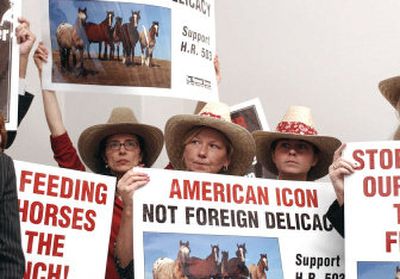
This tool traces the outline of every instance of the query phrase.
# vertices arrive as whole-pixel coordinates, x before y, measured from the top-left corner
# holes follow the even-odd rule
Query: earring
[[[223,171],[226,172],[228,171],[228,166],[224,165],[223,167]]]
[[[105,164],[105,168],[108,169],[109,168],[108,164]]]

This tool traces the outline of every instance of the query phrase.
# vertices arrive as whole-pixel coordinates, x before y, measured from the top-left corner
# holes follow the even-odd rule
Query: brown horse
[[[185,269],[185,273],[188,278],[198,279],[202,279],[217,278],[218,273],[219,249],[218,245],[211,245],[211,251],[210,255],[203,259],[196,257],[190,257],[186,263]]]
[[[400,266],[398,266],[396,267],[395,278],[393,279],[400,279]]]
[[[76,21],[74,25],[67,23],[62,23],[57,27],[56,36],[59,47],[60,56],[61,64],[61,70],[70,70],[69,61],[70,52],[72,51],[73,59],[73,64],[75,68],[77,65],[77,59],[76,56],[79,51],[80,73],[83,73],[84,68],[83,61],[83,56],[85,44],[85,32],[84,28],[86,24],[87,15],[86,8],[82,9],[78,7],[78,12]]]
[[[145,28],[144,28],[143,32],[140,33],[140,38],[139,38],[141,49],[142,54],[141,58],[141,63],[142,65],[146,64],[148,66],[154,66],[152,62],[154,48],[156,44],[156,37],[158,37],[159,31],[159,22],[157,21],[153,21],[148,33],[147,32]]]
[[[253,279],[267,279],[266,272],[269,268],[268,265],[268,261],[267,254],[260,254],[260,258],[257,264],[258,265],[253,264],[249,265],[250,277]]]
[[[152,271],[153,275],[153,279],[188,279],[184,273],[184,267],[190,255],[189,241],[185,242],[179,241],[179,248],[177,256],[175,260],[168,258],[159,258],[153,263],[153,267]]]
[[[115,24],[112,31],[112,41],[114,46],[113,47],[111,50],[111,59],[114,59],[115,51],[116,48],[117,54],[117,59],[119,62],[119,58],[120,46],[122,42],[122,18],[120,17],[116,17],[115,20]]]
[[[128,66],[132,65],[133,66],[135,65],[134,61],[135,47],[139,39],[139,33],[137,29],[139,23],[140,17],[140,11],[131,11],[132,15],[129,22],[122,25],[122,29],[121,38],[124,50],[124,56],[125,64]]]
[[[114,13],[113,11],[106,11],[106,18],[99,24],[88,22],[85,26],[85,30],[88,42],[87,47],[88,56],[90,59],[90,43],[98,43],[99,47],[98,58],[101,59],[107,59],[108,46],[110,46],[110,53],[114,47],[112,40],[112,33]],[[101,56],[102,44],[104,41],[104,53],[102,58]]]
[[[241,244],[237,244],[237,246],[236,257],[229,259],[227,266],[227,272],[229,276],[229,278],[235,279],[244,278],[248,278],[250,274],[248,269],[246,265],[245,264],[245,256],[247,252],[245,245],[245,243]]]
[[[221,251],[222,256],[221,259],[221,263],[219,265],[219,273],[218,278],[229,278],[229,274],[228,274],[227,270],[229,255],[228,251]]]

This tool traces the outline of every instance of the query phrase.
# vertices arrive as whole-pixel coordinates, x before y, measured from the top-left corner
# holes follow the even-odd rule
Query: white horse
[[[146,64],[148,66],[153,66],[153,65],[152,61],[154,48],[156,44],[156,37],[158,37],[159,31],[159,22],[154,20],[149,30],[149,32],[147,32],[145,27],[143,25],[143,32],[141,32],[139,38],[141,49],[142,54],[141,58],[141,63],[142,65]]]
[[[73,65],[76,66],[77,62],[76,54],[79,52],[79,65],[81,72],[83,69],[83,56],[86,38],[84,27],[87,18],[86,9],[79,8],[77,17],[76,21],[74,25],[67,23],[62,23],[57,27],[56,36],[59,47],[61,66],[62,70],[69,70],[69,59],[70,53],[72,50],[73,60]]]
[[[189,241],[185,242],[180,241],[179,246],[177,257],[175,260],[168,258],[163,257],[158,259],[153,263],[153,267],[152,271],[153,275],[153,279],[187,279],[184,273],[185,264],[190,255]]]

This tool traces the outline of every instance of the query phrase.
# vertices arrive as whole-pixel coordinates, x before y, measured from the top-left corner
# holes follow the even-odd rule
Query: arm
[[[20,24],[16,29],[16,35],[17,41],[20,45],[20,66],[19,70],[20,84],[20,91],[18,103],[18,125],[19,125],[29,109],[32,102],[34,96],[32,94],[24,92],[25,83],[24,81],[26,74],[27,66],[30,52],[34,43],[36,39],[35,35],[30,31],[30,25],[29,21],[22,17],[18,19]],[[16,131],[7,131],[8,139],[6,149],[11,146],[16,136]]]
[[[11,158],[3,154],[0,154],[0,164],[1,168],[0,173],[0,241],[1,245],[0,254],[0,274],[6,278],[22,278],[24,273],[24,268],[25,262],[21,244],[20,228],[16,186],[16,180],[14,166]]]
[[[42,89],[42,95],[45,115],[46,119],[50,132],[53,137],[56,137],[66,133],[66,130],[62,119],[61,112],[56,95],[54,91],[46,90]],[[34,57],[35,63],[38,69],[39,75],[40,80],[42,80],[42,75],[43,63],[47,63],[48,55],[48,51],[42,42],[40,42],[35,52]]]
[[[55,159],[60,167],[84,171],[85,169],[67,133],[62,119],[61,112],[55,92],[53,91],[43,89],[42,92],[43,103],[46,120],[51,134],[51,144]],[[47,61],[48,55],[48,51],[42,42],[41,42],[35,52],[34,57],[35,63],[38,69],[40,79],[41,81],[43,63]]]
[[[144,173],[139,173],[129,169],[119,180],[117,186],[117,192],[120,196],[124,205],[121,217],[121,221],[119,231],[115,245],[115,253],[116,261],[119,273],[122,275],[132,271],[130,264],[133,260],[134,257],[133,252],[133,211],[134,207],[133,196],[135,191],[148,183],[150,179],[148,175]]]

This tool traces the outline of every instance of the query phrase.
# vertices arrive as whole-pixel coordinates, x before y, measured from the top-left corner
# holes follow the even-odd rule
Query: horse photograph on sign
[[[145,278],[161,279],[162,278],[249,278],[250,274],[256,277],[251,278],[266,278],[266,274],[272,278],[283,278],[280,250],[277,238],[236,236],[228,235],[209,235],[153,232],[145,232],[143,237],[144,245],[144,256],[145,258],[144,269]],[[267,252],[270,258],[270,268],[268,264]]]
[[[357,265],[357,279],[373,279],[377,278],[400,279],[400,262],[378,261],[360,261]]]
[[[51,82],[56,83],[81,84],[123,86],[167,88],[171,88],[171,12],[168,8],[156,6],[126,2],[106,1],[86,1],[48,0],[52,65],[51,72]]]

